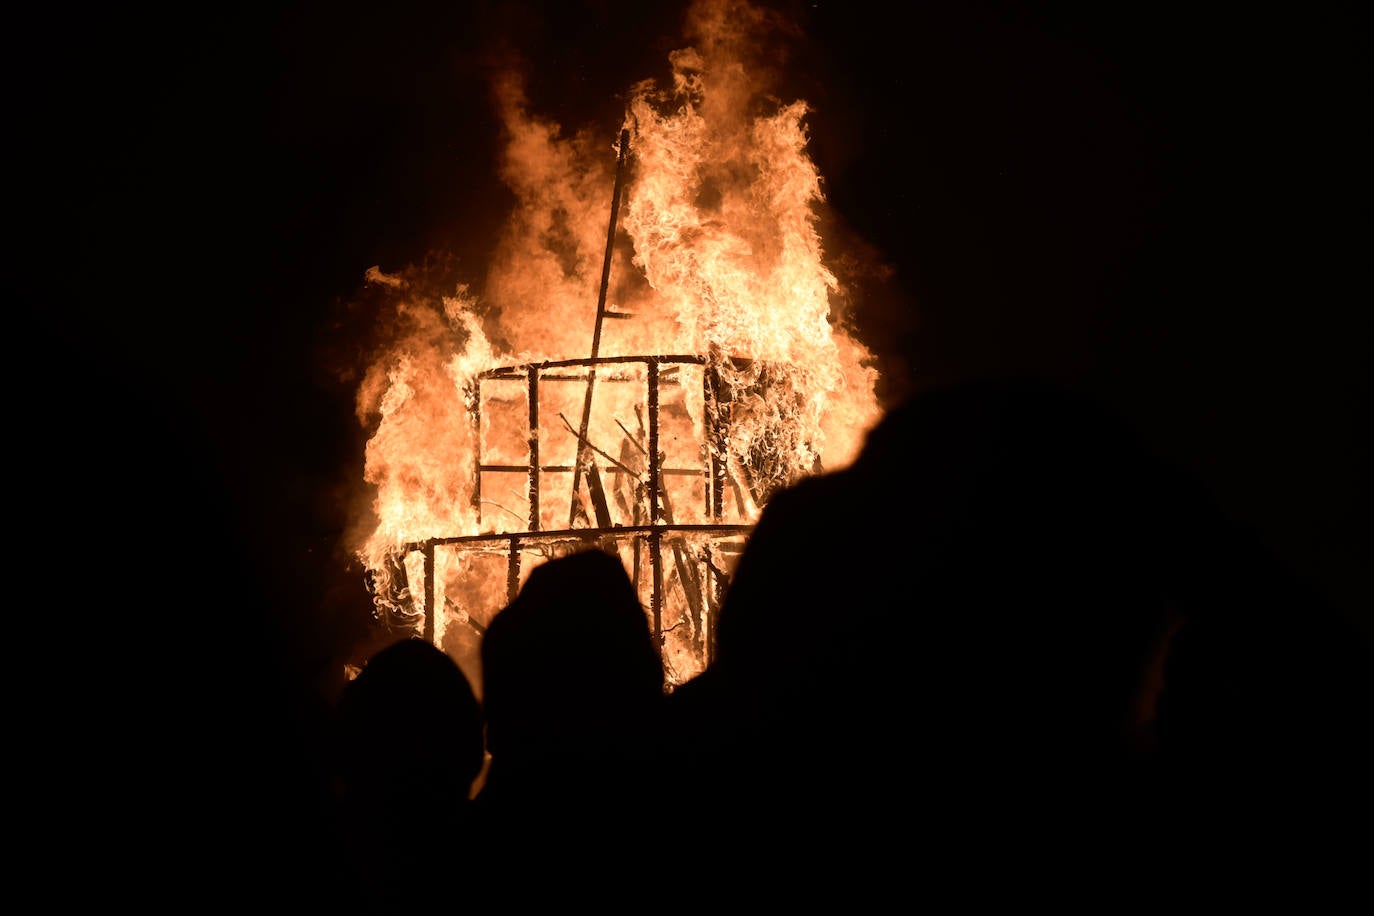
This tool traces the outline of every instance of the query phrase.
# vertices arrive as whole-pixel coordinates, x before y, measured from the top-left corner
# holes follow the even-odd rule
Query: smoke
[[[777,11],[736,0],[705,0],[687,8],[679,44],[666,54],[666,74],[627,83],[622,122],[569,126],[538,108],[530,92],[537,75],[531,58],[510,52],[489,72],[488,93],[501,136],[493,181],[508,190],[509,209],[479,266],[434,251],[406,266],[377,265],[367,269],[357,300],[377,318],[355,396],[356,417],[369,434],[354,550],[374,572],[395,565],[387,558],[402,544],[477,530],[470,461],[476,447],[468,400],[474,376],[492,367],[589,356],[604,281],[606,310],[631,320],[606,322],[601,355],[706,353],[739,393],[734,418],[738,455],[779,485],[818,468],[846,465],[879,413],[876,360],[844,317],[855,300],[829,261],[858,278],[869,252],[845,243],[839,257],[828,254],[820,228],[827,224],[822,177],[807,152],[809,104],[785,97],[786,66],[802,31]],[[613,211],[611,190],[620,176],[627,190],[618,211]],[[622,129],[632,140],[622,164],[618,144]]]

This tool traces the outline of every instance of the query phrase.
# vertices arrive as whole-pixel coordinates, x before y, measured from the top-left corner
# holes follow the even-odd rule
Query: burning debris
[[[401,279],[376,272],[418,331],[379,358],[359,396],[360,416],[378,424],[367,450],[366,480],[376,487],[376,526],[358,552],[368,568],[378,619],[389,628],[416,631],[451,653],[479,684],[476,647],[487,623],[514,595],[533,564],[592,544],[620,556],[641,594],[673,685],[698,674],[712,658],[715,614],[749,532],[770,495],[807,474],[849,463],[879,413],[871,356],[831,319],[829,298],[839,283],[824,265],[813,207],[822,200],[819,177],[805,153],[804,103],[779,104],[745,78],[749,36],[723,26],[730,2],[696,7],[687,24],[697,47],[673,54],[673,88],[637,85],[618,136],[613,177],[588,132],[564,139],[555,126],[531,117],[517,81],[496,87],[509,138],[503,176],[520,198],[479,297],[466,288],[444,298],[442,319]],[[596,304],[588,347],[587,320],[593,289]],[[609,228],[604,220],[606,186],[612,187]]]

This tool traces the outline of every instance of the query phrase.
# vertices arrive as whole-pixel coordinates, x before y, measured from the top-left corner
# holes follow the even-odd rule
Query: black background
[[[84,470],[75,509],[95,512],[112,556],[96,587],[120,609],[111,628],[136,645],[184,641],[181,677],[210,669],[240,684],[279,669],[288,688],[316,684],[366,627],[359,572],[339,549],[367,435],[353,414],[354,367],[366,353],[369,317],[349,308],[368,266],[396,269],[441,246],[477,266],[509,200],[493,169],[499,139],[485,84],[488,55],[504,45],[531,60],[535,109],[572,128],[601,122],[613,136],[631,83],[666,74],[666,52],[680,46],[681,5],[610,3],[293,3],[205,14],[151,8],[77,16],[61,24],[62,43],[41,28],[28,33],[44,61],[28,73],[46,91],[24,136],[57,173],[28,183],[49,221],[35,225],[67,297],[39,296],[37,312],[56,320],[55,348],[91,370],[73,390],[96,409],[63,454]],[[781,6],[804,31],[790,90],[810,103],[811,152],[823,176],[834,225],[870,244],[895,271],[856,304],[856,318],[896,390],[1021,371],[1058,378],[1100,395],[1130,419],[1154,448],[1198,474],[1221,504],[1371,634],[1367,406],[1368,149],[1362,138],[1365,34],[1348,6],[947,2],[896,4],[822,2]],[[171,595],[206,572],[214,584],[186,600]]]

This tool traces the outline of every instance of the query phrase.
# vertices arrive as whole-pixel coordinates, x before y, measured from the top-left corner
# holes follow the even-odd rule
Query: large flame
[[[519,74],[505,74],[492,93],[506,134],[499,176],[516,198],[479,293],[464,285],[435,298],[411,272],[368,271],[367,282],[388,294],[407,331],[376,359],[358,394],[358,417],[376,429],[366,448],[365,480],[375,488],[375,525],[356,552],[371,574],[378,617],[403,624],[425,615],[422,555],[406,547],[431,539],[527,530],[534,507],[527,474],[475,475],[477,462],[528,464],[530,426],[524,379],[478,381],[491,369],[589,357],[603,279],[609,278],[599,348],[600,356],[698,354],[702,365],[672,365],[675,380],[715,373],[734,393],[724,459],[735,479],[751,479],[719,517],[697,507],[697,491],[664,489],[682,520],[754,522],[770,491],[818,470],[848,465],[880,413],[873,356],[831,316],[839,284],[826,262],[815,209],[824,201],[821,177],[807,153],[806,102],[779,102],[752,49],[768,18],[738,0],[707,0],[688,11],[686,47],[669,55],[670,82],[646,80],[631,87],[623,123],[571,133],[531,111]],[[503,575],[478,576],[480,560],[436,553],[433,634],[473,675],[482,608],[500,607],[509,585]],[[597,414],[587,435],[625,513],[633,501],[621,483],[635,484],[645,467],[644,416],[632,395],[634,368],[607,366],[596,388]],[[578,416],[588,381],[540,388],[541,463],[576,465]],[[709,435],[694,381],[664,402],[666,461],[690,464]],[[540,529],[575,527],[578,506],[554,500],[536,510]],[[629,142],[620,207],[611,208],[622,129]],[[608,222],[618,218],[608,262]],[[689,664],[677,667],[677,680],[693,673]],[[467,562],[458,587],[455,564]]]

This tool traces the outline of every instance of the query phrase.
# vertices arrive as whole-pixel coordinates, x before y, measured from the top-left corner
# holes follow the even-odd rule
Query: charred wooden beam
[[[661,648],[663,640],[663,582],[661,530],[654,528],[648,536],[651,574],[652,578],[650,602],[653,633]]]
[[[599,473],[595,462],[588,460],[585,472],[589,493],[591,497],[598,527],[608,529],[612,527],[612,521],[608,504]]]
[[[507,602],[513,601],[518,594],[519,588],[521,567],[520,540],[514,536],[509,539],[507,570]]]
[[[483,467],[481,458],[482,452],[481,429],[481,383],[479,378],[464,385],[464,394],[467,406],[472,442],[472,453],[475,457],[473,473],[473,485],[471,505],[480,524],[482,516],[481,512],[482,498],[482,473]]]
[[[480,637],[485,634],[487,627],[480,621],[475,618],[470,614],[461,614],[463,622]],[[462,608],[450,598],[446,596],[444,602],[446,611],[450,612],[451,616],[459,618]]]
[[[648,435],[648,476],[647,491],[649,506],[649,520],[652,525],[661,519],[659,471],[662,457],[659,450],[659,406],[658,363],[651,361],[648,365],[649,375],[647,387]]]
[[[523,380],[530,365],[537,366],[545,380],[585,381],[585,375],[559,375],[550,370],[594,366],[599,367],[611,364],[625,364],[658,362],[670,367],[678,365],[703,365],[707,362],[706,358],[698,354],[681,354],[663,353],[569,358],[560,360],[543,360],[535,363],[508,365],[485,370],[476,375],[477,379],[518,381]],[[635,381],[636,377],[625,375],[610,375],[598,374],[598,381]],[[736,364],[749,365],[748,360],[734,360]],[[668,367],[663,374],[668,375],[677,369]]]
[[[425,617],[424,622],[424,638],[433,645],[435,640],[436,626],[435,594],[434,567],[435,546],[433,541],[427,541],[423,550],[424,574]]]
[[[629,129],[622,129],[619,140],[618,158],[612,196],[611,211],[604,254],[602,273],[598,298],[591,353],[593,359],[598,358],[603,321],[606,314],[606,298],[615,239],[619,205],[624,182],[625,165],[629,150]],[[579,454],[573,483],[569,527],[572,526],[580,505],[580,490],[584,443],[588,435],[595,383],[595,366],[589,366],[579,437]]]
[[[642,482],[637,474],[632,475],[621,469],[632,467],[630,462],[634,460],[636,453],[632,451],[628,430],[626,438],[622,439],[620,453],[619,466],[615,470],[615,479],[613,485],[617,505],[624,517],[629,517],[637,523],[639,503],[642,496]],[[635,442],[633,447],[643,450]],[[624,478],[629,478],[627,485]],[[627,486],[630,493],[626,493]]]
[[[682,586],[696,635],[700,636],[704,621],[702,593],[695,565],[684,543],[679,539],[674,539],[672,546],[675,567]]]
[[[480,466],[481,471],[528,475],[529,469],[527,465],[495,465],[485,464]],[[660,476],[684,476],[701,477],[702,471],[698,468],[661,468],[659,470]],[[605,457],[619,472],[628,474],[639,480],[641,474],[623,461]],[[537,469],[543,473],[566,473],[574,470],[574,465],[543,465]],[[594,446],[592,448],[604,456],[606,455]]]
[[[719,518],[723,512],[723,489],[725,473],[725,464],[721,457],[727,447],[720,402],[720,379],[718,370],[712,365],[703,374],[703,395],[705,408],[708,461],[706,496],[706,510],[708,517]]]
[[[465,548],[490,549],[494,552],[505,552],[509,544],[554,544],[559,542],[586,541],[601,538],[606,533],[593,529],[575,528],[522,533],[498,533],[437,537],[431,540],[435,546],[459,546]],[[636,535],[668,532],[703,535],[709,537],[731,537],[748,534],[754,528],[750,524],[666,524],[661,522],[654,525],[645,524],[618,526],[612,530],[617,538],[626,539]],[[412,550],[421,550],[425,542],[406,546]]]
[[[580,444],[580,448],[596,452],[624,472],[639,477],[638,472],[623,464],[603,450],[594,445],[583,435],[573,430],[569,421],[560,413],[559,415],[570,432],[577,436]],[[583,456],[582,460],[590,462],[587,457]],[[552,470],[555,468],[549,468],[545,470]]]
[[[642,454],[647,454],[646,447],[639,442],[637,437],[628,430],[618,418],[615,421],[617,425],[625,434],[625,441],[631,444]]]
[[[528,371],[528,414],[529,492],[529,517],[528,522],[529,530],[536,531],[540,529],[540,482],[539,478],[540,456],[539,425],[539,399],[538,395],[539,373],[536,367],[531,366]]]

